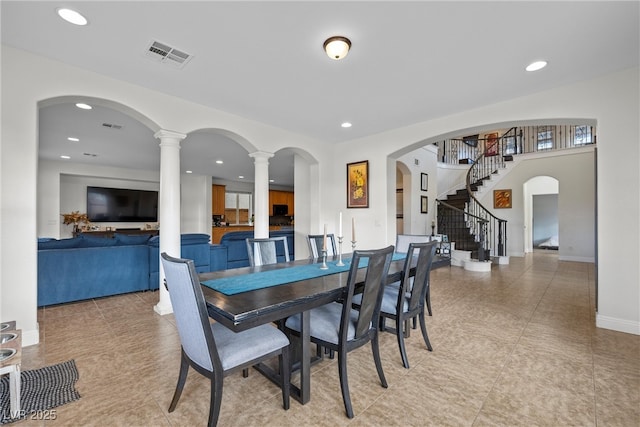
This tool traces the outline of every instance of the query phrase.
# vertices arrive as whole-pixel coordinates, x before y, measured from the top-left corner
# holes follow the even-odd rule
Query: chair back
[[[324,235],[320,234],[321,235],[308,235],[307,239],[309,247],[310,257],[314,259],[320,258],[322,254]],[[326,245],[327,256],[332,256],[337,255],[337,253],[334,234],[327,234],[326,236],[327,240]]]
[[[392,246],[376,250],[357,250],[353,252],[343,307],[342,319],[340,327],[340,339],[346,343],[352,305],[352,300],[359,274],[358,269],[361,258],[368,258],[368,263],[366,269],[358,317],[355,327],[355,341],[364,338],[369,339],[371,331],[376,332],[382,299],[383,289],[385,285],[394,247]]]
[[[428,242],[432,240],[431,236],[427,235],[418,235],[402,234],[398,234],[396,238],[396,243],[395,248],[396,252],[401,253],[407,253],[409,248],[409,243],[421,243]]]
[[[182,347],[187,356],[195,363],[211,372],[223,372],[211,328],[204,298],[193,261],[185,259],[174,258],[163,252],[161,258],[171,302]]]
[[[398,296],[398,310],[402,310],[404,306],[404,300],[408,297],[408,305],[407,312],[412,312],[417,310],[425,304],[426,294],[429,285],[430,273],[434,256],[438,242],[415,243],[410,243],[408,249],[404,265]],[[412,280],[410,280],[410,271],[415,262],[415,273]]]
[[[278,263],[278,247],[283,247],[284,251],[284,261],[289,262],[290,258],[287,239],[286,236],[278,236],[280,237],[258,238],[247,238],[246,243],[250,266],[258,266]]]

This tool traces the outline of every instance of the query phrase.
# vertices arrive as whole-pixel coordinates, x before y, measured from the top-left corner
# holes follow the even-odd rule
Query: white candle
[[[339,226],[338,237],[343,237],[342,230],[342,212],[340,212],[339,215]]]
[[[327,231],[327,226],[328,225],[324,224],[324,229],[323,242],[323,246],[322,250],[325,251],[326,251],[326,247]]]
[[[356,241],[355,226],[355,219],[356,218],[352,217],[352,241],[354,242]]]

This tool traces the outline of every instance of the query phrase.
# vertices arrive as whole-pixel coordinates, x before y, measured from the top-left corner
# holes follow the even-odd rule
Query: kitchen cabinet
[[[279,190],[269,190],[269,215],[273,215],[274,210],[273,209],[273,205],[288,205],[288,216],[294,216],[294,192],[283,191]]]
[[[212,187],[212,215],[225,215],[225,185],[218,185],[214,184]]]

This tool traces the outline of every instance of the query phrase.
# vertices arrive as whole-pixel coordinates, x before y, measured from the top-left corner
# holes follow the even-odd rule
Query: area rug
[[[4,375],[0,380],[0,424],[5,424],[27,418],[41,419],[55,419],[56,415],[51,409],[79,399],[80,395],[74,387],[79,375],[74,359],[62,363],[33,370],[21,371],[21,410],[19,414],[11,414],[10,408],[9,383],[9,375]]]

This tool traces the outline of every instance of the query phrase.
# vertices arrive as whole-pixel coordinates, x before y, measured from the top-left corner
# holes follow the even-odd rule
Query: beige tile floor
[[[595,328],[594,265],[558,261],[556,254],[543,252],[512,259],[509,266],[494,266],[491,273],[471,273],[455,267],[436,270],[432,274],[433,317],[426,317],[434,352],[427,352],[417,330],[407,339],[410,370],[403,369],[394,336],[385,332],[381,337],[382,359],[389,386],[386,390],[379,385],[368,345],[350,354],[348,365],[352,399],[356,416],[352,421],[344,415],[335,360],[326,360],[312,368],[312,401],[303,406],[293,400],[289,411],[282,410],[280,390],[255,371],[246,379],[239,374],[226,378],[219,426],[370,426],[393,425],[428,426],[640,426],[640,336]],[[56,409],[56,421],[22,421],[14,425],[94,426],[190,426],[206,424],[209,401],[209,383],[192,370],[175,413],[167,413],[178,371],[180,346],[172,315],[158,316],[152,309],[159,295],[148,291],[40,309],[41,344],[23,349],[23,369],[31,369],[71,359],[76,361],[80,375],[77,385],[82,399]]]

